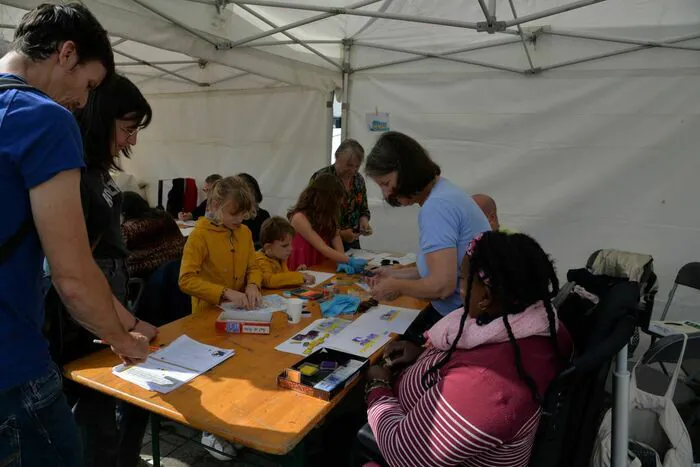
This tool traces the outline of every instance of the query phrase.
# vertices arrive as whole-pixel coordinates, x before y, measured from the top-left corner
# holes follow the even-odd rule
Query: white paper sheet
[[[334,273],[330,273],[308,270],[302,272],[313,275],[315,279],[315,281],[313,285],[318,285],[331,279],[336,275]]]
[[[144,362],[138,365],[127,367],[123,365],[119,365],[113,368],[113,374],[123,379],[139,386],[145,389],[155,391],[162,393],[168,393],[178,388],[184,384],[190,381],[200,374],[195,371],[182,368],[149,358]]]
[[[267,295],[263,296],[261,307],[253,310],[248,310],[240,308],[237,308],[230,303],[225,303],[218,306],[224,311],[241,312],[252,312],[250,311],[265,313],[272,313],[286,310],[287,300],[283,297],[277,294]]]
[[[324,346],[325,341],[343,331],[352,321],[336,318],[326,318],[317,320],[307,327],[284,342],[275,347],[279,351],[305,356]]]
[[[112,373],[121,378],[146,389],[163,393],[167,393],[179,387],[234,355],[235,351],[202,344],[184,335],[178,338],[166,347],[150,355],[146,361],[140,364],[128,367],[122,364],[114,367]]]
[[[410,309],[385,305],[379,305],[372,308],[360,316],[355,322],[359,327],[380,332],[389,332],[399,334],[403,334],[414,320],[419,316],[420,310]]]
[[[182,228],[180,229],[181,233],[184,237],[188,237],[194,230],[194,227],[189,227],[185,228]]]
[[[356,322],[347,327],[340,333],[328,339],[324,344],[325,347],[368,358],[380,349],[391,340],[391,334],[387,331],[377,331],[358,326]]]
[[[205,372],[228,358],[234,354],[233,350],[220,348],[203,344],[196,341],[183,334],[167,346],[160,350],[150,355],[149,359],[157,360],[201,373]]]

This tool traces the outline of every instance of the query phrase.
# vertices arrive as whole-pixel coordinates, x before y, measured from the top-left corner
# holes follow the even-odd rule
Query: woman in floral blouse
[[[346,195],[341,206],[340,233],[345,249],[360,248],[359,235],[369,235],[373,232],[369,224],[370,218],[365,181],[359,170],[364,160],[364,149],[355,139],[347,139],[341,143],[335,154],[335,163],[318,171],[312,176],[311,181],[322,174],[329,173],[337,176],[345,187]]]

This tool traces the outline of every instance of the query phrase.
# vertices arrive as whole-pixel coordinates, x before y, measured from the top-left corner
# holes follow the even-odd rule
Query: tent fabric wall
[[[561,278],[569,268],[584,264],[589,254],[597,248],[616,248],[653,254],[661,281],[659,300],[664,302],[678,268],[688,261],[700,260],[700,210],[696,209],[700,193],[698,148],[700,144],[700,90],[698,83],[700,56],[694,54],[692,62],[682,63],[689,73],[630,71],[620,75],[614,71],[554,72],[536,78],[500,73],[479,77],[468,74],[424,75],[394,74],[353,75],[349,132],[369,150],[379,134],[367,131],[364,114],[377,110],[390,113],[391,129],[407,133],[418,139],[441,165],[445,176],[470,193],[485,192],[497,199],[502,225],[532,234],[556,260]],[[364,242],[367,247],[415,250],[417,243],[416,208],[391,209],[381,201],[378,187],[369,181],[375,235]],[[677,297],[671,316],[697,317],[699,297],[686,293]],[[651,68],[654,55],[637,57]]]
[[[165,94],[147,96],[154,112],[153,124],[138,134],[138,142],[131,160],[124,160],[124,168],[149,184],[149,201],[155,205],[157,193],[157,180],[186,176],[196,178],[200,187],[207,175],[217,172],[225,176],[245,172],[257,177],[265,197],[262,206],[273,214],[283,214],[292,205],[314,171],[328,163],[326,136],[330,123],[326,107],[326,94],[315,90],[291,88],[239,93],[222,91],[171,95]]]

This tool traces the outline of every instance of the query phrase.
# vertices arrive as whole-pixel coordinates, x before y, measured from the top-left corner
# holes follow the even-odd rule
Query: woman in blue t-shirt
[[[441,169],[430,157],[426,150],[412,138],[399,132],[389,132],[382,135],[368,156],[365,170],[367,175],[379,185],[386,201],[394,208],[416,204],[420,206],[418,218],[419,236],[419,250],[417,254],[417,266],[397,269],[386,267],[377,270],[372,289],[373,296],[383,301],[402,295],[429,300],[431,304],[411,330],[417,336],[448,313],[462,306],[458,286],[459,269],[468,244],[476,234],[490,230],[488,221],[471,197],[451,182],[441,176]]]

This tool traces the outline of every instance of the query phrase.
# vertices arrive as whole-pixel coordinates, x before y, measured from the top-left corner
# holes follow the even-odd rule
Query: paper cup
[[[303,308],[304,300],[297,298],[291,298],[287,300],[287,305],[286,312],[288,316],[288,322],[295,324],[300,323]]]

